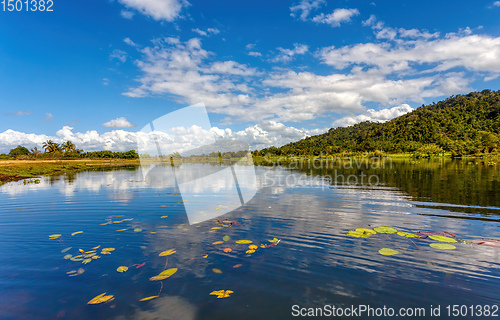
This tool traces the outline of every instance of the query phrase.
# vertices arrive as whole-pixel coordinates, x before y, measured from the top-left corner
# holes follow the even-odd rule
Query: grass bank
[[[102,167],[117,167],[124,166],[139,165],[139,160],[126,160],[114,159],[100,160],[79,159],[75,160],[0,160],[0,185],[7,182],[23,180],[22,179],[38,177],[45,175],[56,175],[68,172],[74,172],[92,169]]]

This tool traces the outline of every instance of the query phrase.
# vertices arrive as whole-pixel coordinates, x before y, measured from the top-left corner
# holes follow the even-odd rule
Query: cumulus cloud
[[[392,119],[413,111],[413,108],[406,104],[402,104],[402,105],[390,108],[387,108],[377,111],[373,109],[369,109],[363,114],[355,116],[350,116],[344,117],[333,122],[332,127],[338,127],[354,125],[354,124],[366,121],[377,122],[385,122]]]
[[[345,22],[349,22],[354,15],[359,15],[359,11],[356,9],[349,9],[339,8],[334,10],[331,14],[326,15],[322,13],[314,17],[312,21],[319,23],[329,24],[333,27],[339,27],[341,23]]]
[[[276,48],[279,52],[279,54],[271,61],[278,62],[288,62],[294,59],[294,56],[298,55],[302,55],[308,52],[309,48],[308,45],[295,43],[293,49],[287,49],[280,47]]]
[[[129,19],[129,20],[133,18],[134,14],[134,12],[127,10],[122,10],[120,13],[123,18],[128,19]]]
[[[291,16],[299,19],[305,21],[309,15],[311,11],[315,10],[319,8],[326,3],[324,0],[302,0],[297,4],[295,5],[290,7],[291,15],[290,13]]]
[[[209,28],[206,30],[205,31],[198,28],[193,28],[192,31],[199,34],[199,35],[204,36],[209,36],[214,35],[220,33],[220,32],[221,31],[216,28]]]
[[[127,57],[127,53],[124,51],[119,49],[114,49],[110,55],[110,58],[119,60],[120,61],[123,63],[126,62]]]
[[[189,6],[189,2],[185,0],[119,0],[119,2],[126,6],[129,10],[125,11],[123,12],[129,12],[131,10],[135,10],[142,14],[152,18],[155,20],[163,20],[171,22],[178,18],[183,8]],[[124,15],[122,11],[122,16],[127,17],[128,13]]]
[[[493,4],[493,6],[500,7],[500,1],[495,1]]]
[[[3,116],[28,116],[32,114],[32,111],[26,110],[20,110],[22,111],[18,111],[14,113],[3,113]]]
[[[57,143],[61,143],[70,140],[79,148],[86,151],[105,150],[117,151],[138,150],[152,154],[157,152],[156,147],[150,148],[148,142],[154,138],[162,147],[162,152],[166,154],[174,152],[185,152],[212,143],[214,138],[228,140],[237,140],[248,144],[252,150],[272,146],[279,146],[312,135],[326,132],[329,128],[311,130],[288,127],[281,123],[272,121],[266,121],[261,124],[253,125],[239,131],[233,131],[228,128],[213,127],[207,130],[195,125],[188,127],[173,127],[166,131],[140,132],[132,132],[121,130],[115,130],[100,134],[94,130],[83,132],[73,132],[73,127],[65,126],[56,132],[55,136],[31,134],[15,131],[10,129],[0,133],[0,152],[7,152],[18,145],[22,145],[31,148],[36,146],[40,148],[42,143],[50,139]]]
[[[126,128],[135,127],[136,125],[130,122],[124,117],[120,117],[109,121],[102,124],[104,127],[121,128]]]

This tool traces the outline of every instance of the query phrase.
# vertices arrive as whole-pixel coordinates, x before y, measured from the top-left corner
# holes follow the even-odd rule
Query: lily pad
[[[399,231],[396,229],[391,227],[385,226],[379,226],[381,227],[377,227],[373,228],[373,230],[379,233],[390,234],[396,233]]]
[[[417,235],[412,233],[404,232],[397,232],[397,234],[403,237],[413,238],[416,237],[420,237]]]
[[[437,235],[430,235],[429,238],[438,241],[448,243],[457,243],[457,240],[454,239],[449,237]]]
[[[367,234],[366,234],[362,232],[356,231],[350,231],[346,233],[348,234],[347,235],[352,237],[361,238],[359,237],[367,238],[371,235]]]
[[[140,228],[136,228],[132,231],[137,232],[142,232],[142,229]]]
[[[402,253],[398,251],[393,249],[387,248],[383,248],[379,250],[379,253],[382,255],[389,256],[399,254],[401,254]]]
[[[250,240],[237,240],[236,243],[239,244],[250,244],[253,242]]]
[[[176,253],[176,250],[174,249],[171,249],[164,251],[159,254],[159,256],[166,256]]]
[[[456,249],[456,246],[446,243],[432,243],[429,245],[433,248],[438,249],[451,250]]]
[[[372,229],[364,228],[356,228],[355,231],[364,233],[369,234],[377,234],[377,232]]]
[[[128,267],[126,266],[120,266],[117,268],[117,272],[118,272],[122,273],[127,271],[128,269]]]
[[[230,237],[227,235],[223,237],[223,241],[227,241],[226,242],[230,240]]]

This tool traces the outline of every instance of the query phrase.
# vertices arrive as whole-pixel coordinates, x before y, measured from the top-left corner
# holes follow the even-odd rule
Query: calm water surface
[[[405,161],[382,168],[312,168],[302,164],[298,169],[257,167],[259,182],[266,185],[243,207],[222,216],[240,224],[219,229],[215,219],[190,226],[180,195],[175,188],[141,182],[139,171],[134,169],[82,173],[42,179],[40,184],[9,183],[0,188],[0,319],[291,319],[294,304],[307,309],[331,305],[337,307],[368,305],[374,308],[386,306],[395,309],[413,307],[426,308],[426,316],[413,318],[428,319],[430,306],[441,306],[441,318],[446,319],[446,305],[500,305],[500,248],[457,243],[457,250],[437,250],[430,247],[431,239],[412,239],[393,235],[379,234],[366,238],[351,238],[345,233],[359,227],[391,226],[403,231],[446,231],[456,234],[458,239],[500,238],[500,203],[499,166],[465,161]],[[116,248],[110,253],[86,264],[62,258],[67,254],[78,255],[78,249],[89,251],[96,246]],[[335,172],[342,175],[376,174],[380,183],[352,185],[332,182]],[[159,294],[161,283],[148,280],[164,270],[167,261],[167,268],[178,268],[178,272],[164,281],[161,293],[157,299],[141,302],[142,298]],[[272,238],[282,239],[278,245],[247,255],[248,245],[236,245],[235,240],[251,240],[255,244],[269,244]],[[90,299],[104,292],[115,296],[115,300],[101,305],[86,305]],[[224,185],[202,186],[197,192],[208,197],[215,191],[224,193]],[[209,292],[222,289],[235,291],[229,298],[219,299]],[[395,256],[382,256],[377,252],[382,248],[392,248],[403,253]],[[159,252],[174,248],[178,252],[167,257],[158,257]],[[222,245],[212,245],[227,235],[231,239]],[[129,266],[128,272],[117,273],[118,266]],[[49,240],[50,234],[63,234],[59,240]],[[82,268],[83,274],[75,276],[67,273]],[[111,221],[131,220],[103,225],[111,215]],[[234,249],[231,253],[222,252],[227,247]],[[203,165],[194,165],[196,169],[204,170]],[[485,317],[463,317],[473,319]]]

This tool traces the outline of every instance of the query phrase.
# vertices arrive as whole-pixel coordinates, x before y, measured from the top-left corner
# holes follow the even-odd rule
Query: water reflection
[[[306,307],[320,307],[326,304],[345,306],[361,304],[398,307],[428,307],[432,304],[498,304],[500,279],[500,249],[459,243],[456,250],[440,251],[430,247],[431,240],[403,238],[397,235],[378,234],[367,239],[347,237],[346,232],[359,227],[388,225],[403,231],[449,231],[466,240],[482,237],[498,237],[499,223],[496,199],[491,198],[491,182],[477,182],[468,191],[481,193],[481,198],[462,198],[458,204],[452,190],[441,191],[436,197],[417,197],[395,183],[401,180],[392,172],[375,172],[386,179],[378,186],[356,185],[333,185],[321,175],[316,179],[306,171],[256,167],[256,184],[260,191],[246,205],[222,217],[238,221],[241,225],[217,229],[213,220],[191,225],[184,206],[191,205],[208,210],[208,204],[221,205],[221,200],[208,196],[216,191],[223,195],[235,195],[236,183],[232,174],[217,181],[198,179],[199,175],[222,172],[225,167],[200,165],[186,166],[181,183],[199,181],[185,188],[181,196],[167,170],[152,176],[152,181],[141,181],[139,171],[80,172],[74,180],[43,178],[40,184],[9,183],[0,188],[0,244],[0,315],[2,319],[42,318],[104,319],[289,319],[294,303]],[[112,254],[82,267],[87,270],[81,276],[70,278],[65,273],[83,265],[62,258],[61,250],[67,247],[88,249],[98,245],[117,248]],[[168,257],[168,267],[179,267],[178,273],[167,280],[159,299],[139,303],[142,298],[159,293],[160,284],[147,280],[163,270],[166,262],[158,253],[175,247],[177,253]],[[443,167],[431,165],[418,168],[403,164],[394,171],[416,179],[426,175],[432,181],[446,173]],[[274,237],[282,239],[278,246],[259,250],[248,258],[244,253],[246,246],[235,247],[234,240],[246,239],[265,244]],[[490,213],[489,220],[449,218],[479,204]],[[112,305],[86,306],[87,300],[105,291],[117,297]],[[119,224],[99,225],[110,215],[134,219]],[[232,298],[218,299],[208,293],[219,289],[234,290]],[[400,250],[401,255],[389,257],[378,255],[378,250],[385,247]],[[452,164],[447,176],[453,180],[462,173]],[[61,232],[63,243],[47,240],[47,235]],[[211,244],[228,235],[231,240],[222,247]],[[118,265],[131,266],[125,274],[115,272]],[[227,245],[234,248],[234,253],[225,253],[221,249]],[[241,198],[227,201],[239,206]],[[222,274],[214,274],[213,267],[222,270]],[[415,180],[411,186],[418,188],[420,182]],[[139,270],[133,266],[146,262]],[[78,229],[82,234],[71,236]]]

